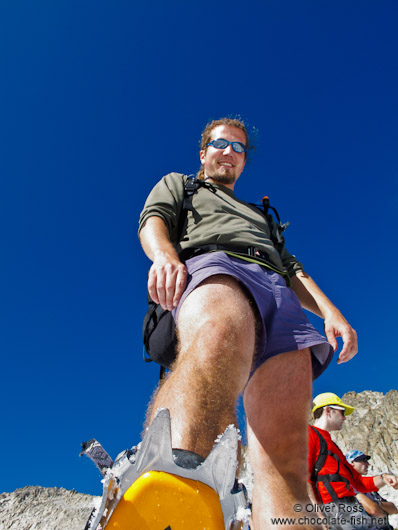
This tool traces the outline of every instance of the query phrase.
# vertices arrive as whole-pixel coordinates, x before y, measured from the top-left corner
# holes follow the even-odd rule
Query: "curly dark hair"
[[[253,148],[249,142],[249,137],[246,126],[241,118],[229,118],[225,117],[217,120],[213,120],[207,124],[201,135],[200,146],[200,150],[207,151],[207,145],[211,140],[211,134],[213,129],[217,127],[222,125],[235,127],[240,129],[244,132],[246,140],[245,144],[248,150]],[[204,170],[203,165],[197,173],[197,179],[204,179]],[[247,158],[247,150],[245,153],[245,161]]]

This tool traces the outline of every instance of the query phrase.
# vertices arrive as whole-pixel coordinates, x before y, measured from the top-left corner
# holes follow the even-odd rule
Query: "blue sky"
[[[397,93],[398,36],[396,31],[398,8],[396,1],[343,1],[275,0],[211,3],[178,1],[141,3],[97,0],[13,1],[0,4],[1,195],[0,324],[2,430],[0,449],[3,458],[0,491],[10,491],[26,485],[59,486],[97,495],[101,492],[100,475],[88,460],[78,458],[80,442],[96,436],[113,456],[139,441],[146,404],[158,380],[158,367],[142,362],[141,324],[146,308],[146,279],[149,262],[141,251],[136,234],[138,217],[150,188],[169,171],[192,173],[199,168],[198,147],[199,134],[209,119],[238,114],[256,131],[256,149],[235,190],[240,199],[256,201],[265,194],[291,224],[286,234],[287,248],[303,262],[308,271],[358,331],[360,352],[350,363],[338,367],[335,362],[314,385],[314,393],[396,389],[397,286],[393,267],[398,258],[396,243],[398,114]]]

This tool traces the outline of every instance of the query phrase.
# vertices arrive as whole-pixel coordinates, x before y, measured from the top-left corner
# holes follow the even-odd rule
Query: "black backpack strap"
[[[184,192],[183,211],[187,212],[188,210],[192,211],[193,209],[192,202],[193,196],[199,188],[202,185],[203,181],[198,180],[195,175],[188,176],[184,186]]]
[[[324,466],[328,455],[328,448],[327,443],[323,436],[319,432],[318,430],[311,426],[311,429],[315,432],[318,437],[320,444],[320,451],[314,466],[311,477],[311,481],[315,483],[317,482],[319,473]]]
[[[290,224],[289,222],[282,224],[278,213],[276,209],[269,204],[269,199],[266,195],[261,201],[261,205],[254,203],[248,203],[252,206],[256,207],[265,217],[267,221],[270,231],[270,236],[271,240],[280,255],[286,243],[282,234]],[[277,220],[275,220],[273,215],[268,211],[272,210]]]
[[[318,486],[318,482],[322,482],[324,485],[333,502],[338,503],[339,499],[336,494],[331,484],[331,482],[328,477],[330,476],[326,475],[321,475],[323,476],[319,476],[318,481],[316,484],[318,495],[320,495]]]
[[[186,181],[184,185],[184,195],[182,209],[180,215],[178,219],[177,230],[177,242],[179,242],[186,227],[187,221],[187,216],[188,210],[193,211],[192,200],[193,196],[197,189],[198,189],[196,177],[192,176],[188,176]]]
[[[184,195],[182,209],[178,220],[177,233],[177,241],[179,242],[186,227],[187,221],[187,217],[188,211],[193,211],[193,207],[192,202],[194,195],[200,187],[206,187],[212,191],[216,193],[216,188],[209,183],[199,179],[194,175],[189,175],[184,185]]]

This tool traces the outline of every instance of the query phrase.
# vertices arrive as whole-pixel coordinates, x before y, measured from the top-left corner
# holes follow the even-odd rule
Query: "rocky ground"
[[[335,441],[344,452],[353,449],[358,449],[372,456],[372,474],[388,471],[398,474],[398,391],[393,390],[384,395],[382,393],[366,391],[360,393],[350,392],[343,396],[343,401],[355,407],[355,411],[347,420],[342,431],[333,435]],[[46,488],[29,486],[10,493],[0,494],[0,530],[83,530],[90,513],[98,498],[59,488]],[[249,492],[251,491],[252,477],[249,463],[245,463],[242,470],[242,475]],[[398,492],[386,487],[381,490],[381,494],[398,505]],[[389,517],[391,524],[398,529],[398,515]]]
[[[96,497],[59,488],[44,488],[37,486],[29,486],[10,493],[0,493],[0,530],[82,530],[93,508]]]

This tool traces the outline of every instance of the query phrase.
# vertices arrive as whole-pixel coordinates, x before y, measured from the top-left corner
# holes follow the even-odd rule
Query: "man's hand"
[[[187,271],[185,265],[180,261],[177,253],[173,245],[170,240],[168,229],[164,221],[158,217],[150,217],[145,224],[140,233],[140,239],[146,255],[154,262],[149,270],[148,285],[148,292],[154,302],[159,304],[165,309],[170,311],[177,306],[184,290],[186,286],[187,276]]]
[[[329,342],[336,352],[338,346],[336,338],[341,336],[344,344],[339,356],[338,363],[346,362],[355,356],[358,351],[358,347],[357,334],[340,312],[326,296],[312,279],[303,271],[299,271],[291,280],[291,286],[298,297],[303,307],[324,319],[325,334]]]
[[[337,337],[341,337],[343,341],[343,347],[339,355],[337,362],[339,364],[346,362],[353,358],[358,351],[358,344],[356,331],[352,328],[343,316],[339,311],[334,311],[325,318],[324,327],[325,325],[325,334],[329,342],[336,352],[338,346]]]
[[[187,271],[185,265],[180,261],[176,255],[164,252],[157,252],[154,256],[152,265],[149,271],[148,282],[148,291],[150,296],[155,303],[159,303],[163,308],[170,311],[177,306],[186,286],[187,276]]]
[[[398,480],[396,476],[392,474],[383,473],[382,476],[382,478],[385,484],[394,488],[394,489],[398,489]]]

